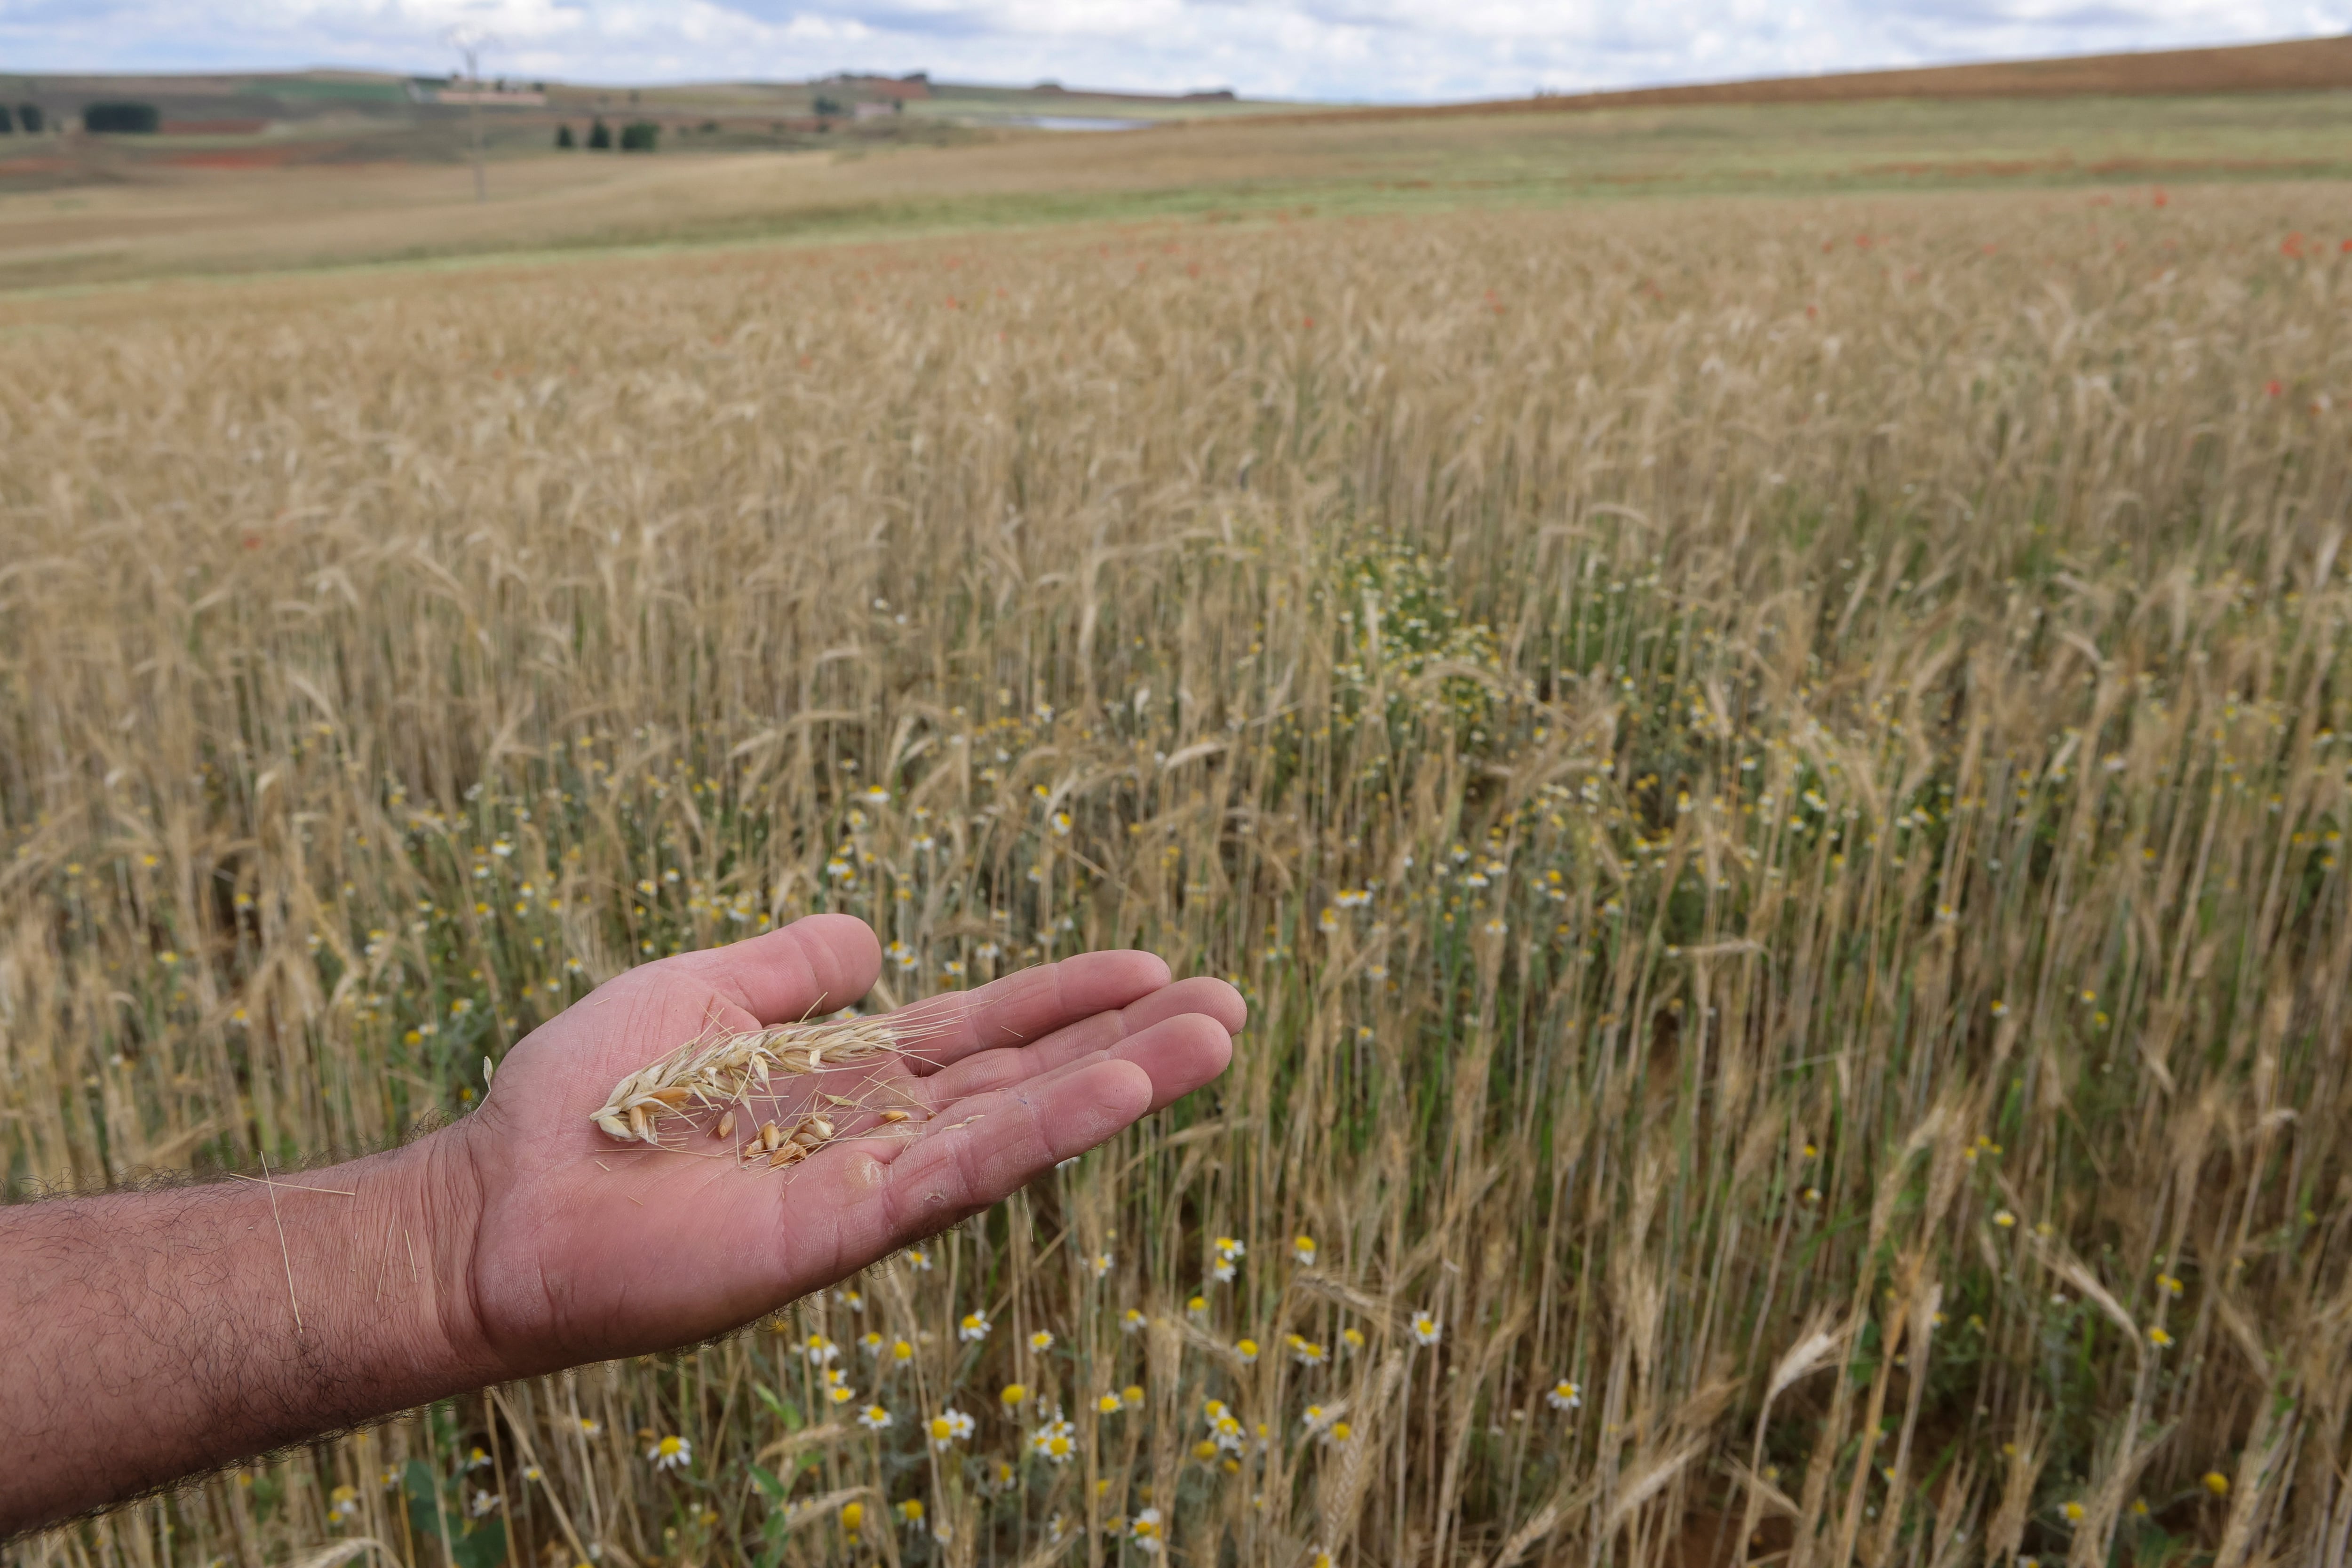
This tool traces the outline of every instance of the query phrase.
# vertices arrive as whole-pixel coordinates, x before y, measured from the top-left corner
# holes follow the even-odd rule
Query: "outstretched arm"
[[[814,917],[753,941],[648,965],[614,980],[515,1047],[475,1114],[404,1148],[323,1170],[190,1188],[0,1207],[0,1321],[12,1330],[0,1373],[0,1428],[18,1439],[0,1479],[0,1537],[266,1449],[514,1376],[694,1342],[757,1317],[955,1222],[1218,1075],[1245,1016],[1239,994],[1215,980],[1171,982],[1161,961],[1137,952],[1082,955],[905,1010],[923,1039],[889,1089],[910,1114],[879,1137],[869,1121],[791,1170],[612,1142],[589,1120],[620,1079],[708,1028],[745,1029],[819,1015],[865,995],[879,966],[873,933],[849,917]]]

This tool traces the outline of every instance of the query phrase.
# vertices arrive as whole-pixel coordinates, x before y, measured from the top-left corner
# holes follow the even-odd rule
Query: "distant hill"
[[[1904,99],[1942,100],[2094,96],[2180,96],[2352,89],[2352,36],[2245,46],[2088,56],[1729,81],[1446,104],[1318,111],[1314,119],[1390,119],[1520,112],[1575,112],[1620,108],[1733,104],[1814,103]]]
[[[858,111],[917,112],[930,120],[1017,126],[1029,118],[1106,113],[1144,123],[1301,107],[1241,100],[1229,89],[1167,93],[1099,92],[1047,83],[1018,89],[932,81],[927,73],[893,77],[844,73],[807,82],[747,80],[613,88],[501,76],[476,84],[454,78],[320,69],[293,72],[161,74],[0,74],[0,105],[35,104],[51,131],[74,129],[90,102],[133,101],[154,106],[166,130],[272,126],[290,132],[333,121],[351,128],[434,122],[468,106],[496,110],[502,123],[528,110],[560,116],[589,113],[743,127],[779,120],[858,119]]]
[[[177,169],[247,170],[330,164],[445,164],[467,159],[477,133],[490,159],[546,154],[565,129],[579,147],[595,124],[654,126],[651,150],[663,153],[800,151],[849,146],[938,145],[1055,132],[1129,130],[1167,123],[1298,111],[1300,104],[1245,100],[1224,89],[1160,94],[1100,93],[1050,83],[1008,89],[934,81],[925,73],[897,77],[846,73],[806,82],[724,81],[634,88],[492,76],[486,80],[325,69],[292,72],[90,75],[0,73],[0,191],[142,179]],[[87,134],[86,119],[93,105],[128,107],[139,129]]]
[[[1793,77],[1420,106],[1345,107],[1243,99],[1223,89],[1156,93],[1088,90],[1049,83],[1000,88],[910,76],[842,73],[806,82],[745,80],[627,87],[496,77],[486,82],[349,70],[135,75],[0,74],[1,190],[132,178],[172,169],[247,169],[324,164],[456,163],[467,157],[477,133],[493,159],[547,153],[562,127],[583,141],[593,122],[653,124],[658,152],[715,153],[804,150],[860,144],[941,145],[1037,134],[1244,121],[1261,125],[1739,105],[2273,93],[2352,89],[2352,36],[2257,45]],[[96,103],[131,105],[154,134],[81,134],[84,113]]]

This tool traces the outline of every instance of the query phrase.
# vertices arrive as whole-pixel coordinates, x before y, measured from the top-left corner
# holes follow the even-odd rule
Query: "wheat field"
[[[2319,224],[2337,188],[2288,185],[1745,201],[1153,225],[98,294],[0,305],[0,1148],[21,1194],[329,1158],[467,1110],[484,1062],[619,969],[829,909],[869,919],[888,948],[879,1008],[1087,947],[1135,943],[1243,986],[1254,1015],[1228,1078],[926,1247],[715,1345],[517,1384],[266,1459],[8,1549],[34,1563],[790,1564],[1958,1564],[2342,1563],[2352,1540],[2352,1089],[2344,1074],[2352,937],[2345,885],[2351,258]]]

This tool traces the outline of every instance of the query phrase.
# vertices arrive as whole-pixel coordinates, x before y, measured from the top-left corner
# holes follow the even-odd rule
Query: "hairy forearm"
[[[0,1469],[0,1538],[291,1441],[369,1420],[499,1376],[481,1345],[464,1280],[478,1199],[463,1153],[439,1134],[402,1150],[286,1177],[0,1206],[0,1322],[9,1325],[9,1372],[0,1378],[0,1430],[11,1434],[12,1460]]]

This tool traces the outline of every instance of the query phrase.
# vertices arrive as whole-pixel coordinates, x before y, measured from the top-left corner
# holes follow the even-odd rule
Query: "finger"
[[[1050,1169],[1115,1135],[1147,1112],[1156,1090],[1147,1070],[1131,1061],[1105,1060],[1087,1064],[1050,1080],[980,1097],[959,1105],[955,1121],[902,1148],[885,1169],[881,1185],[882,1211],[888,1232],[901,1242],[930,1234],[958,1216],[1000,1200]]]
[[[1087,1069],[1096,1059],[1130,1063],[1142,1068],[1152,1081],[1152,1098],[1147,1111],[1158,1110],[1218,1078],[1230,1063],[1234,1050],[1234,1037],[1216,1020],[1197,1013],[1169,1019],[1123,1041],[1093,1058],[1072,1062],[1032,1081],[1040,1093],[1049,1092],[1061,1078]]]
[[[1213,1020],[1229,1037],[1246,1024],[1247,1007],[1237,990],[1224,982],[1208,977],[1192,977],[1165,985],[1123,1008],[1077,1020],[1033,1045],[977,1051],[933,1074],[921,1087],[929,1103],[938,1105],[1015,1083],[1110,1049],[1123,1040],[1166,1020],[1190,1014]]]
[[[884,1164],[893,1163],[933,1128],[945,1129],[958,1124],[988,1099],[1012,1093],[1030,1101],[1052,1095],[1065,1079],[1108,1061],[1140,1067],[1151,1082],[1151,1097],[1146,1111],[1158,1110],[1216,1079],[1232,1061],[1234,1039],[1221,1020],[1196,1012],[1162,1019],[1138,1032],[1006,1085],[951,1100],[930,1100],[939,1078],[895,1085],[925,1117],[921,1124],[883,1123],[877,1118],[861,1118],[843,1133]],[[975,1060],[1010,1057],[1012,1052],[992,1053]]]
[[[759,1026],[790,1022],[852,1005],[869,993],[879,972],[880,950],[873,931],[862,921],[842,914],[817,914],[800,919],[774,931],[727,946],[682,955],[656,966],[688,976],[749,1013]]]
[[[1073,1021],[1127,1005],[1169,984],[1170,972],[1164,961],[1152,953],[1123,950],[1087,953],[1017,972],[968,993],[953,993],[908,1006],[892,1015],[892,1021],[920,1032],[909,1053],[918,1071],[933,1070],[981,1050],[1033,1042]]]

